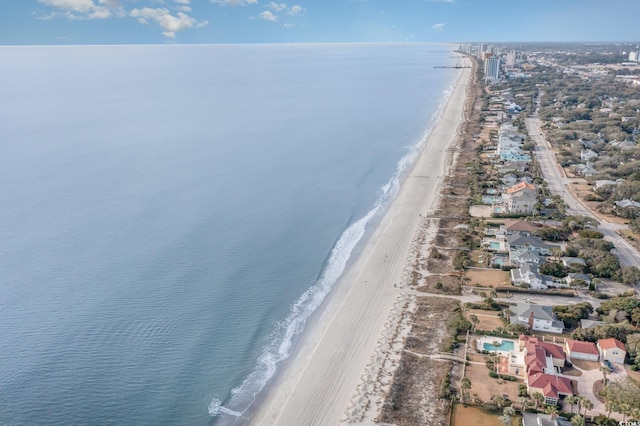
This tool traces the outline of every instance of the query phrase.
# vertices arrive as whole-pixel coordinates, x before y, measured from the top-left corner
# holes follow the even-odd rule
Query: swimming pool
[[[499,250],[500,248],[500,243],[498,242],[490,242],[489,244],[489,248],[495,250]]]
[[[483,348],[488,351],[493,351],[508,352],[514,350],[514,342],[509,340],[502,340],[499,346],[495,346],[492,342],[487,342],[483,343]]]

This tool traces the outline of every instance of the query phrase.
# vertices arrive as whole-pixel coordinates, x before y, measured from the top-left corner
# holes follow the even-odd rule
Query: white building
[[[524,303],[518,303],[516,306],[511,308],[510,323],[513,324],[522,324],[527,326],[533,330],[542,331],[561,334],[564,329],[564,323],[556,318],[551,306],[547,306]]]
[[[496,57],[486,58],[484,66],[485,79],[496,83],[499,79],[500,63],[500,59]]]
[[[506,56],[506,60],[505,62],[507,67],[513,67],[515,64],[516,55],[515,50],[510,50],[512,51],[507,52]]]

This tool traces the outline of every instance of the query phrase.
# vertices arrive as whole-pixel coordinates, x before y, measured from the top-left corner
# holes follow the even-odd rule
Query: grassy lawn
[[[499,419],[499,413],[490,413],[478,407],[470,406],[465,407],[461,404],[454,404],[451,422],[451,426],[502,426],[502,423]]]

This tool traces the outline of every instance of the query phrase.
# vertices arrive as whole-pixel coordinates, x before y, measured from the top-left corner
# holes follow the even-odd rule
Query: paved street
[[[640,267],[640,254],[622,237],[618,235],[616,231],[626,226],[607,222],[595,216],[569,189],[570,181],[566,176],[557,162],[554,154],[549,144],[545,139],[540,126],[540,120],[537,118],[528,118],[526,121],[526,126],[530,136],[536,145],[535,151],[535,155],[540,165],[544,178],[547,182],[549,190],[553,193],[561,196],[564,201],[567,205],[569,214],[580,215],[591,217],[599,221],[600,225],[597,229],[604,234],[606,239],[614,243],[616,247],[616,253],[619,257],[622,265],[627,266],[631,265]]]

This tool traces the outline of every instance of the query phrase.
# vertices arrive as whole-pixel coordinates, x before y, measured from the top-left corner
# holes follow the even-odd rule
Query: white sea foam
[[[237,417],[241,416],[241,413],[231,410],[226,408],[221,405],[221,401],[217,399],[213,399],[208,407],[208,411],[211,416],[217,416],[221,414],[231,415],[232,416]]]
[[[396,171],[389,181],[380,188],[380,195],[374,206],[366,215],[355,222],[346,229],[332,249],[326,266],[321,276],[291,307],[287,318],[276,327],[271,344],[264,349],[253,372],[244,380],[242,384],[231,391],[232,396],[224,407],[218,399],[213,399],[209,406],[209,414],[214,417],[228,415],[234,417],[233,424],[242,416],[255,401],[257,395],[275,375],[278,365],[289,357],[294,338],[301,333],[307,320],[320,305],[344,271],[354,249],[364,236],[368,223],[384,210],[385,204],[398,193],[402,177],[415,161],[421,149],[436,123],[441,117],[449,98],[453,92],[454,84],[444,92],[444,96],[437,109],[430,118],[422,137],[417,143],[409,148],[409,152],[398,161]]]

